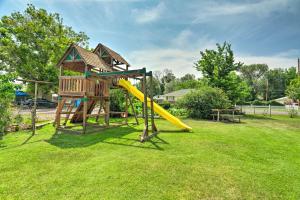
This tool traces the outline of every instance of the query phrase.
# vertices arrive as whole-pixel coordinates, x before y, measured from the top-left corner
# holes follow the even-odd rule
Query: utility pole
[[[268,97],[269,87],[269,81],[267,77],[266,84],[266,101],[268,101]]]
[[[298,76],[300,76],[300,59],[298,57]]]

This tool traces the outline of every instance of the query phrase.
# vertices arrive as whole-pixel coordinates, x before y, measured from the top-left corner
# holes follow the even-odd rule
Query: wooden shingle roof
[[[111,67],[102,60],[98,55],[83,48],[77,45],[73,45],[74,47],[82,57],[86,63],[88,65],[102,69],[104,69],[108,71],[111,71]]]
[[[101,59],[98,55],[79,46],[75,44],[71,44],[61,59],[58,63],[57,66],[63,65],[66,58],[73,48],[77,51],[81,58],[84,63],[90,67],[88,68],[97,68],[102,69],[106,71],[112,71],[112,68]],[[81,68],[85,66],[79,65],[77,64],[79,63],[74,63],[74,67],[76,65],[77,69],[79,67]],[[72,63],[69,63],[67,67],[72,68]],[[84,71],[84,69],[80,70],[79,71]],[[76,70],[77,72],[78,70],[78,69]]]
[[[94,53],[95,53],[100,49],[98,48],[102,48],[107,51],[107,52],[112,58],[121,63],[129,66],[129,63],[119,54],[108,47],[100,43],[99,43],[93,52]]]

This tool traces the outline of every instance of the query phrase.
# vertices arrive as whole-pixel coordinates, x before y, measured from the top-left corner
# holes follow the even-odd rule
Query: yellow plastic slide
[[[174,116],[170,114],[170,113],[154,102],[153,104],[154,110],[154,112],[158,114],[162,117],[164,118],[178,127],[183,129],[186,130],[191,130],[192,128],[183,123],[183,122]],[[139,99],[139,100],[143,102],[144,100],[144,94],[141,92],[128,81],[124,79],[120,79],[118,84],[124,88],[129,92]],[[147,98],[147,104],[149,108],[151,105],[150,101],[151,102],[149,98]]]

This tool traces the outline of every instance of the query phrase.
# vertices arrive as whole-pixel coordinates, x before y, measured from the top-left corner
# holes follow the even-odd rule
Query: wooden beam
[[[141,142],[142,141],[146,138],[148,137],[148,114],[147,97],[147,84],[146,75],[144,72],[143,77],[143,81],[144,89],[143,87],[144,99],[144,116],[145,114],[144,119],[144,129],[143,134],[141,138]]]
[[[138,122],[137,114],[134,108],[132,101],[132,100],[129,96],[128,100],[129,98],[129,102],[131,106],[131,108],[133,112],[136,122],[137,125],[139,125],[139,120]]]
[[[127,125],[128,123],[128,107],[129,101],[128,103],[129,99],[128,101],[129,95],[129,94],[127,90],[125,92],[125,121]],[[128,71],[128,65],[126,65],[126,71]],[[128,80],[128,78],[125,78],[125,80]]]
[[[153,77],[151,72],[150,81],[150,97],[151,103],[150,101],[151,107],[151,126],[153,134],[155,132],[157,132],[157,129],[155,125],[154,118],[154,110],[153,95]]]
[[[24,79],[18,79],[20,78],[16,79],[17,81],[30,82],[37,83],[50,84],[55,84],[53,82],[43,81],[34,80]]]
[[[38,84],[39,83],[35,82],[34,81],[35,85],[34,100],[34,104],[32,112],[32,135],[35,135],[36,127],[36,116],[37,100],[37,96]]]

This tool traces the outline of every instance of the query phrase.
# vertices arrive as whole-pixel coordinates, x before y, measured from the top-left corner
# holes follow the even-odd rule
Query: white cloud
[[[181,46],[187,45],[190,38],[193,34],[191,30],[185,29],[187,30],[182,30],[184,31],[180,32],[178,36],[172,40],[172,42],[174,46],[178,46],[183,47]]]
[[[188,73],[195,74],[196,77],[200,77],[200,73],[195,69],[194,64],[196,61],[200,59],[200,51],[207,49],[216,49],[216,41],[212,39],[207,36],[204,36],[193,41],[192,38],[195,35],[190,30],[186,29],[179,33],[177,37],[170,41],[170,45],[166,48],[160,47],[155,47],[147,49],[132,51],[128,56],[134,69],[135,65],[138,68],[145,67],[149,70],[155,71],[158,70],[171,69],[176,76],[179,77],[184,75]],[[236,53],[235,60],[242,62],[245,64],[251,64],[262,63],[267,64],[271,68],[287,68],[297,65],[297,60],[294,54],[299,52],[293,49],[288,51],[282,52],[275,55],[267,56],[256,56],[249,54],[240,54]]]
[[[189,30],[184,30],[179,33],[177,37],[170,41],[170,46],[165,48],[161,47],[157,47],[146,49],[134,51],[130,53],[128,57],[131,62],[132,66],[145,67],[150,70],[154,71],[167,69],[171,69],[175,75],[179,77],[184,75],[187,73],[195,74],[198,78],[201,74],[195,69],[194,64],[200,57],[200,51],[202,50],[214,48],[216,43],[214,40],[210,39],[206,36],[202,37],[191,42],[191,38],[194,34]]]
[[[196,12],[195,17],[193,21],[193,23],[198,23],[207,22],[214,19],[216,17],[226,16],[241,15],[249,14],[261,17],[263,16],[267,16],[276,11],[283,10],[294,12],[295,10],[289,6],[289,0],[264,0],[256,2],[252,3],[223,3],[211,2],[205,5],[206,6],[201,5],[200,10],[199,12]]]
[[[267,64],[271,69],[278,68],[288,68],[293,66],[297,66],[297,57],[293,58],[282,56],[277,56],[281,54],[276,54],[278,55],[268,56],[259,56],[243,55],[239,55],[236,57],[236,61],[240,61],[244,63],[245,64]]]
[[[161,15],[165,9],[165,4],[162,2],[161,2],[154,7],[149,9],[135,9],[132,11],[135,17],[137,23],[143,24],[146,23],[152,22],[158,20],[161,16]]]
[[[205,47],[197,49],[189,50],[184,49],[162,48],[157,47],[157,48],[146,49],[144,50],[135,51],[129,54],[129,58],[133,67],[141,68],[142,67],[147,67],[148,70],[157,71],[157,70],[161,71],[165,69],[171,69],[176,76],[180,77],[188,73],[195,74],[196,77],[200,77],[200,73],[195,69],[194,64],[200,57],[200,51],[205,49]],[[242,62],[245,64],[253,64],[260,63],[267,64],[271,69],[278,68],[287,68],[297,65],[297,58],[293,58],[275,55],[269,56],[238,55],[236,55],[235,60]]]

